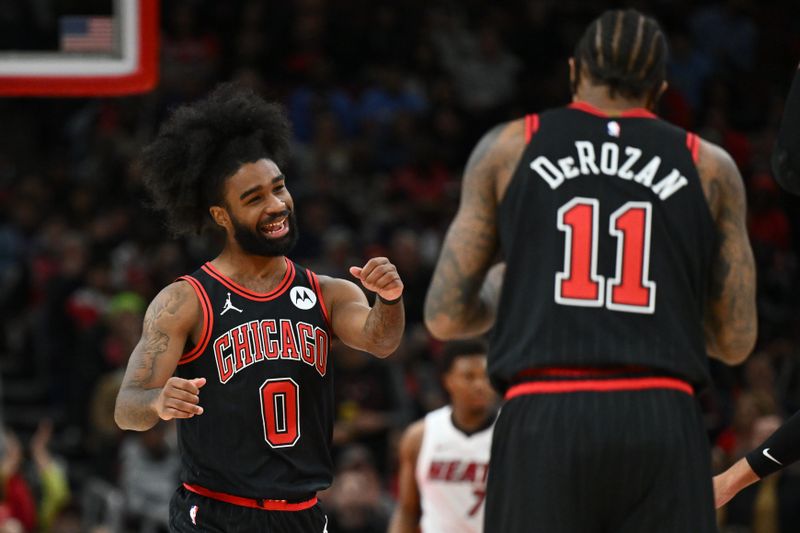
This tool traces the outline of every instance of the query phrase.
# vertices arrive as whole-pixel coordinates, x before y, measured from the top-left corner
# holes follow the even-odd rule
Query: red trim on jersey
[[[177,279],[188,282],[192,287],[196,294],[201,306],[203,314],[203,325],[198,344],[190,351],[182,355],[178,362],[179,365],[188,363],[196,359],[203,353],[207,346],[210,339],[213,328],[213,313],[209,298],[201,283],[192,276],[186,275]]]
[[[306,269],[312,288],[316,294],[321,307],[322,311],[329,330],[332,333],[331,323],[327,309],[324,300],[321,287],[318,279],[315,273],[308,269]]]
[[[229,289],[244,297],[252,300],[261,302],[273,300],[283,294],[291,285],[294,279],[295,273],[294,263],[285,257],[287,267],[285,275],[277,287],[268,293],[257,293],[242,286],[218,271],[210,262],[201,267],[204,271]]]
[[[505,395],[505,399],[509,400],[518,396],[537,394],[550,394],[580,392],[610,392],[657,389],[668,389],[677,390],[693,397],[693,389],[691,385],[680,379],[665,377],[637,377],[633,378],[572,380],[564,381],[541,381],[520,383],[509,388]]]
[[[532,134],[531,133],[531,124],[530,126],[531,119],[531,115],[526,115],[524,118],[525,143],[527,144],[530,142]]]
[[[687,132],[687,142],[686,140],[687,147],[691,153],[695,164],[698,162],[699,156],[699,147],[700,145],[699,138],[696,133]]]
[[[605,118],[659,118],[654,113],[644,108],[633,108],[620,112],[611,114],[599,109],[584,101],[576,101],[571,103],[567,106],[568,108],[575,109],[598,116]]]
[[[186,483],[182,483],[186,489],[199,495],[243,507],[274,511],[300,511],[308,509],[317,504],[318,500],[316,496],[308,500],[294,503],[290,503],[285,500],[263,499],[246,498],[210,490],[200,486]]]
[[[539,118],[538,114],[530,114],[525,116],[525,142],[526,144],[530,143],[533,135],[538,131],[539,125]]]

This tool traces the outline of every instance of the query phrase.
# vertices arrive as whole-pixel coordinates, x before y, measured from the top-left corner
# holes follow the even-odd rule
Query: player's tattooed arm
[[[433,335],[441,339],[448,339],[469,337],[483,333],[491,327],[494,321],[499,284],[494,276],[486,277],[498,248],[496,214],[498,203],[519,161],[525,146],[522,119],[495,127],[482,138],[471,155],[464,172],[460,206],[446,236],[425,301],[425,323]]]
[[[403,285],[395,266],[385,257],[371,258],[363,267],[350,267],[351,274],[358,279],[364,288],[376,294],[375,303],[370,307],[363,291],[355,284],[347,280],[320,276],[319,281],[325,300],[329,305],[331,325],[334,334],[348,346],[368,352],[379,357],[386,357],[395,351],[401,342],[405,326],[405,313],[402,299]]]
[[[141,338],[130,356],[115,407],[115,420],[122,429],[145,430],[151,428],[161,419],[184,417],[180,413],[197,414],[197,384],[192,384],[192,380],[183,380],[171,377],[183,352],[187,340],[196,324],[200,323],[202,316],[198,301],[188,283],[176,282],[163,289],[152,301],[145,315]]]
[[[746,228],[746,198],[742,178],[734,162],[724,150],[710,143],[702,141],[698,168],[706,197],[715,220],[718,234],[718,245],[713,263],[705,317],[705,329],[706,347],[709,355],[730,364],[739,364],[752,352],[757,334],[755,263]]]

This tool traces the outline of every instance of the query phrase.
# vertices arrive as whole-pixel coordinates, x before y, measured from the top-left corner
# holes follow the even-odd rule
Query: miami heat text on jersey
[[[699,138],[659,119],[645,110],[637,109],[611,117],[587,105],[580,103],[525,118],[528,144],[498,209],[498,229],[509,282],[503,287],[489,360],[489,373],[495,386],[504,391],[525,370],[550,367],[636,366],[679,377],[696,385],[706,381],[707,374],[702,321],[710,266],[716,241],[716,232],[695,165],[699,148]]]
[[[286,274],[276,289],[266,294],[259,294],[240,286],[207,263],[193,274],[180,278],[193,286],[203,310],[204,324],[200,342],[181,358],[175,375],[188,379],[204,377],[208,380],[199,395],[204,414],[188,419],[178,420],[183,482],[217,492],[258,499],[305,500],[331,484],[332,468],[330,452],[333,418],[333,381],[328,364],[330,333],[327,314],[318,280],[312,272],[298,268],[288,258]]]
[[[485,491],[488,472],[493,426],[468,436],[452,424],[452,407],[446,406],[426,415],[424,423],[424,435],[416,466],[416,477],[420,495],[422,514],[420,526],[423,532],[452,533],[480,533],[483,529],[483,522]]]

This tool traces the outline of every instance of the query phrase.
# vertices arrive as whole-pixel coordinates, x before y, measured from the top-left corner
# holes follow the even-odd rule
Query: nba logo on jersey
[[[621,129],[619,123],[615,121],[611,121],[607,123],[607,131],[608,135],[615,137],[619,137]]]
[[[193,525],[198,525],[196,524],[196,520],[198,509],[198,505],[194,505],[190,508],[190,512],[189,512],[191,520]]]

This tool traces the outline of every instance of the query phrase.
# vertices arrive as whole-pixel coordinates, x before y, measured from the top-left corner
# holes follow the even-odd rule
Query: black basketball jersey
[[[267,294],[259,294],[240,286],[207,263],[191,275],[180,278],[191,284],[203,308],[204,324],[200,342],[181,358],[175,375],[188,379],[204,377],[208,380],[200,390],[199,399],[205,412],[192,418],[178,420],[178,432],[182,461],[182,481],[216,491],[244,497],[270,499],[302,499],[329,486],[332,479],[331,445],[333,418],[333,376],[328,361],[330,331],[326,310],[317,278],[311,271],[299,268],[288,259],[286,275],[276,289]]]
[[[641,366],[700,385],[708,379],[703,329],[704,305],[717,234],[695,166],[699,145],[697,136],[670,124],[641,108],[611,117],[583,102],[526,117],[527,146],[498,209],[498,233],[507,268],[490,352],[489,369],[494,385],[503,391],[524,370],[551,367]]]

